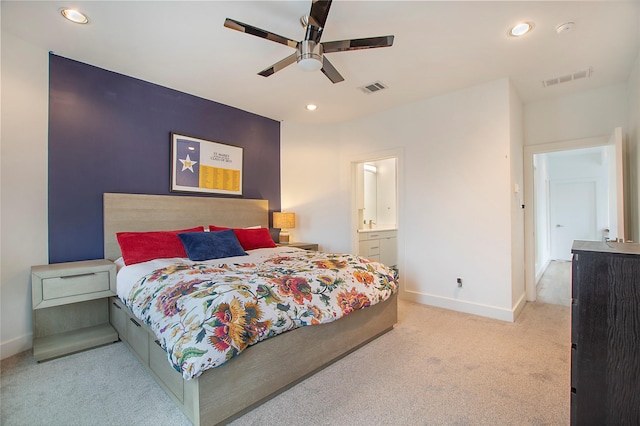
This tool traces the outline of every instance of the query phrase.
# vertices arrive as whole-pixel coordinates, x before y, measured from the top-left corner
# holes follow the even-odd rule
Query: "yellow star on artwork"
[[[186,159],[179,159],[183,166],[181,171],[189,170],[194,173],[193,166],[198,162],[196,161],[192,161],[190,158],[189,154],[187,154]]]

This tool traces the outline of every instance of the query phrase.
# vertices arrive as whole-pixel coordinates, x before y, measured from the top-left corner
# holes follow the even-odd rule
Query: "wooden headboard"
[[[268,200],[183,196],[150,195],[138,194],[104,193],[103,199],[104,219],[104,255],[106,259],[114,260],[121,256],[120,249],[116,237],[116,232],[132,232],[170,230],[212,225],[231,227],[263,226],[269,227],[268,211]]]

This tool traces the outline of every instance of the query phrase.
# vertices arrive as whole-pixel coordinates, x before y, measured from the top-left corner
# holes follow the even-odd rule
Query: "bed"
[[[169,396],[195,425],[224,424],[229,422],[377,337],[392,329],[397,320],[397,291],[392,291],[388,299],[354,311],[336,321],[297,328],[260,341],[246,348],[219,366],[186,374],[184,368],[180,373],[168,359],[167,342],[152,329],[153,324],[146,324],[119,296],[110,299],[110,319],[120,338]],[[104,236],[105,258],[116,261],[122,257],[116,233],[183,229],[212,225],[233,228],[259,227],[268,228],[268,204],[267,200],[181,196],[171,196],[104,193]],[[294,256],[297,249],[277,248],[280,257]],[[250,255],[259,255],[262,250],[254,250]],[[304,253],[299,256],[312,256]]]

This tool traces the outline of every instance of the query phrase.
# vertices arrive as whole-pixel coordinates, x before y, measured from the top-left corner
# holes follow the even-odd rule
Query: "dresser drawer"
[[[47,300],[76,295],[87,294],[102,291],[107,291],[110,289],[109,272],[97,272],[90,273],[49,278],[42,279],[42,290],[43,300]]]
[[[580,326],[579,319],[579,303],[577,299],[573,299],[571,303],[571,344],[577,344],[578,340],[578,331]]]
[[[149,359],[149,335],[145,328],[136,320],[130,317],[127,323],[127,341],[131,347],[141,359],[144,363],[148,363]]]
[[[124,310],[125,308],[114,298],[110,298],[110,322],[117,332],[122,340],[127,340],[127,333],[126,335],[128,317]]]
[[[397,230],[383,230],[379,231],[359,232],[359,240],[362,241],[368,240],[372,240],[397,237]]]
[[[370,241],[367,241],[366,244],[367,254],[369,257],[375,255],[379,255],[380,251],[380,241],[378,240],[374,240]]]
[[[173,368],[167,358],[167,354],[157,340],[150,342],[149,353],[149,365],[152,371],[160,378],[162,382],[176,397],[181,402],[183,402],[184,396],[184,381],[180,373]]]
[[[575,389],[577,385],[578,381],[577,372],[578,374],[577,364],[578,360],[577,345],[572,343],[571,348],[571,385],[572,389]]]

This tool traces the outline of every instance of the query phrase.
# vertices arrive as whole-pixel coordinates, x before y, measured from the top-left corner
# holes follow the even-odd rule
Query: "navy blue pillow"
[[[189,259],[195,261],[201,261],[229,257],[247,255],[238,240],[233,230],[227,230],[215,232],[198,232],[180,233],[178,236],[182,242]]]

